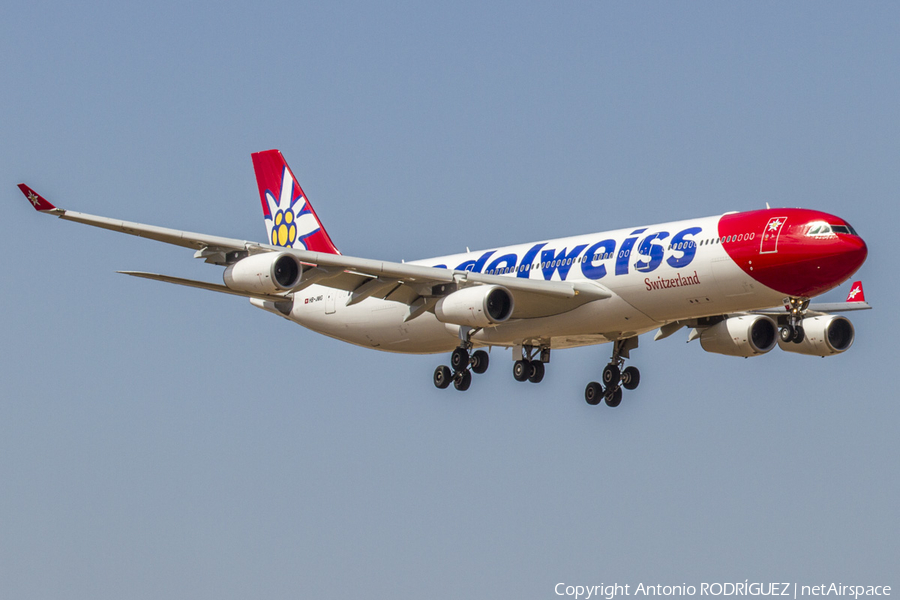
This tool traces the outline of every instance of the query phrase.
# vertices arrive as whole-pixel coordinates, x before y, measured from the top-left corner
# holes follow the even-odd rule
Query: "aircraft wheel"
[[[600,383],[594,382],[590,382],[585,389],[585,399],[588,404],[594,406],[599,404],[603,397],[603,389]]]
[[[612,387],[617,387],[620,380],[620,371],[617,365],[610,363],[604,369],[602,375],[602,382],[608,389]]]
[[[614,391],[606,393],[605,400],[608,407],[614,408],[619,406],[622,400],[623,394],[621,387],[616,387]]]
[[[803,327],[798,324],[794,329],[794,334],[792,340],[793,343],[798,344],[802,343],[805,337],[805,333]]]
[[[629,390],[633,390],[637,388],[640,382],[640,372],[636,367],[630,366],[624,369],[622,378],[623,382],[622,384],[625,389]]]
[[[472,356],[472,371],[478,374],[482,374],[487,371],[489,364],[489,356],[487,352],[483,350],[477,350]]]
[[[544,377],[545,371],[545,367],[543,363],[539,361],[531,361],[530,365],[532,369],[528,378],[530,382],[535,383],[540,383]]]
[[[513,372],[514,379],[519,382],[523,382],[527,380],[531,372],[531,370],[529,362],[524,360],[519,360],[514,363]]]
[[[450,365],[454,372],[458,372],[466,368],[469,363],[469,355],[466,349],[458,346],[451,354],[451,365]]]
[[[433,377],[433,381],[435,386],[440,389],[446,389],[450,384],[453,378],[450,370],[446,365],[441,365],[436,368]]]
[[[791,342],[794,338],[795,334],[794,328],[790,325],[786,325],[780,329],[780,337],[782,342],[787,343]]]
[[[453,380],[454,386],[457,390],[461,391],[465,391],[471,386],[472,376],[470,370],[465,370],[457,373]]]

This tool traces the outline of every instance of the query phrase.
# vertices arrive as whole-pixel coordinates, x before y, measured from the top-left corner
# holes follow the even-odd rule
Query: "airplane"
[[[848,350],[856,337],[852,322],[835,312],[868,309],[861,282],[855,282],[845,303],[813,304],[809,300],[844,283],[861,267],[868,255],[866,243],[844,219],[819,211],[799,208],[771,208],[567,237],[401,263],[341,255],[278,149],[251,154],[268,237],[264,243],[201,234],[95,216],[58,208],[24,183],[18,186],[37,211],[64,219],[193,249],[195,258],[224,267],[223,285],[148,272],[120,271],[132,276],[246,297],[252,305],[327,336],[364,347],[391,352],[421,354],[450,352],[449,366],[439,365],[432,376],[435,387],[468,390],[473,375],[487,371],[491,347],[512,348],[514,380],[540,383],[553,349],[612,343],[612,355],[599,380],[588,383],[584,393],[587,404],[618,407],[626,390],[635,390],[641,381],[638,368],[624,365],[643,334],[657,329],[654,340],[664,339],[685,327],[706,352],[743,357],[760,356],[778,346],[787,352],[828,357]]]

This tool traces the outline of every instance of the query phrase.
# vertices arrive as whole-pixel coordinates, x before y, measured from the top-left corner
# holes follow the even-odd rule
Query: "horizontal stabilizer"
[[[124,271],[119,271],[119,273],[142,278],[213,291],[223,293],[251,298],[255,298],[275,302],[279,302],[292,301],[292,297],[258,293],[245,292],[231,289],[224,285],[157,274],[144,272]]]

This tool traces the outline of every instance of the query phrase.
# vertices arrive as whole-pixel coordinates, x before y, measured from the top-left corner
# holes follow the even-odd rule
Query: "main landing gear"
[[[781,328],[779,334],[782,342],[787,343],[792,342],[798,344],[803,342],[805,335],[802,325],[802,321],[810,302],[807,298],[791,298],[786,299],[787,306],[786,307],[790,314],[788,323]]]
[[[591,405],[598,405],[602,400],[610,407],[617,407],[621,403],[623,395],[622,389],[633,390],[637,388],[640,382],[640,371],[635,367],[631,366],[623,368],[625,359],[629,357],[630,350],[636,348],[638,343],[637,336],[613,342],[613,353],[609,364],[602,370],[602,384],[598,382],[590,382],[585,388],[585,401]]]
[[[440,389],[446,389],[452,382],[456,390],[465,391],[470,387],[472,379],[472,372],[482,374],[487,371],[489,364],[489,354],[483,350],[478,350],[470,354],[472,344],[469,338],[471,330],[467,328],[460,328],[461,345],[452,352],[450,361],[451,366],[440,365],[436,369],[433,376],[434,385]]]
[[[533,383],[540,383],[545,375],[545,363],[549,362],[550,352],[550,348],[544,347],[536,348],[532,346],[522,346],[522,357],[514,362],[513,367],[513,376],[515,380],[520,382],[529,381]]]

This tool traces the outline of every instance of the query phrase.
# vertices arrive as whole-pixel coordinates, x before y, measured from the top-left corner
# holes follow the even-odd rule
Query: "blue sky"
[[[557,582],[670,584],[744,580],[899,585],[897,422],[900,418],[894,382],[898,285],[890,257],[900,191],[900,8],[891,3],[416,3],[164,3],[143,4],[33,2],[3,9],[0,171],[5,257],[0,287],[0,590],[15,598],[474,597],[551,598]],[[430,374],[446,357],[388,355],[354,347],[306,331],[231,297],[127,278],[115,270],[143,270],[216,281],[221,270],[192,259],[189,251],[35,215],[14,185],[25,180],[56,204],[73,210],[237,238],[263,240],[265,232],[249,154],[267,148],[281,148],[335,242],[345,254],[397,260],[773,205],[815,208],[845,217],[867,241],[871,255],[859,273],[875,310],[852,315],[858,338],[849,353],[826,359],[773,353],[750,360],[708,354],[681,334],[657,343],[646,335],[632,362],[642,369],[642,386],[617,409],[587,407],[582,391],[609,359],[609,346],[556,352],[541,386],[514,383],[508,353],[494,352],[491,369],[464,394],[433,389]],[[843,300],[848,285],[824,298]]]

